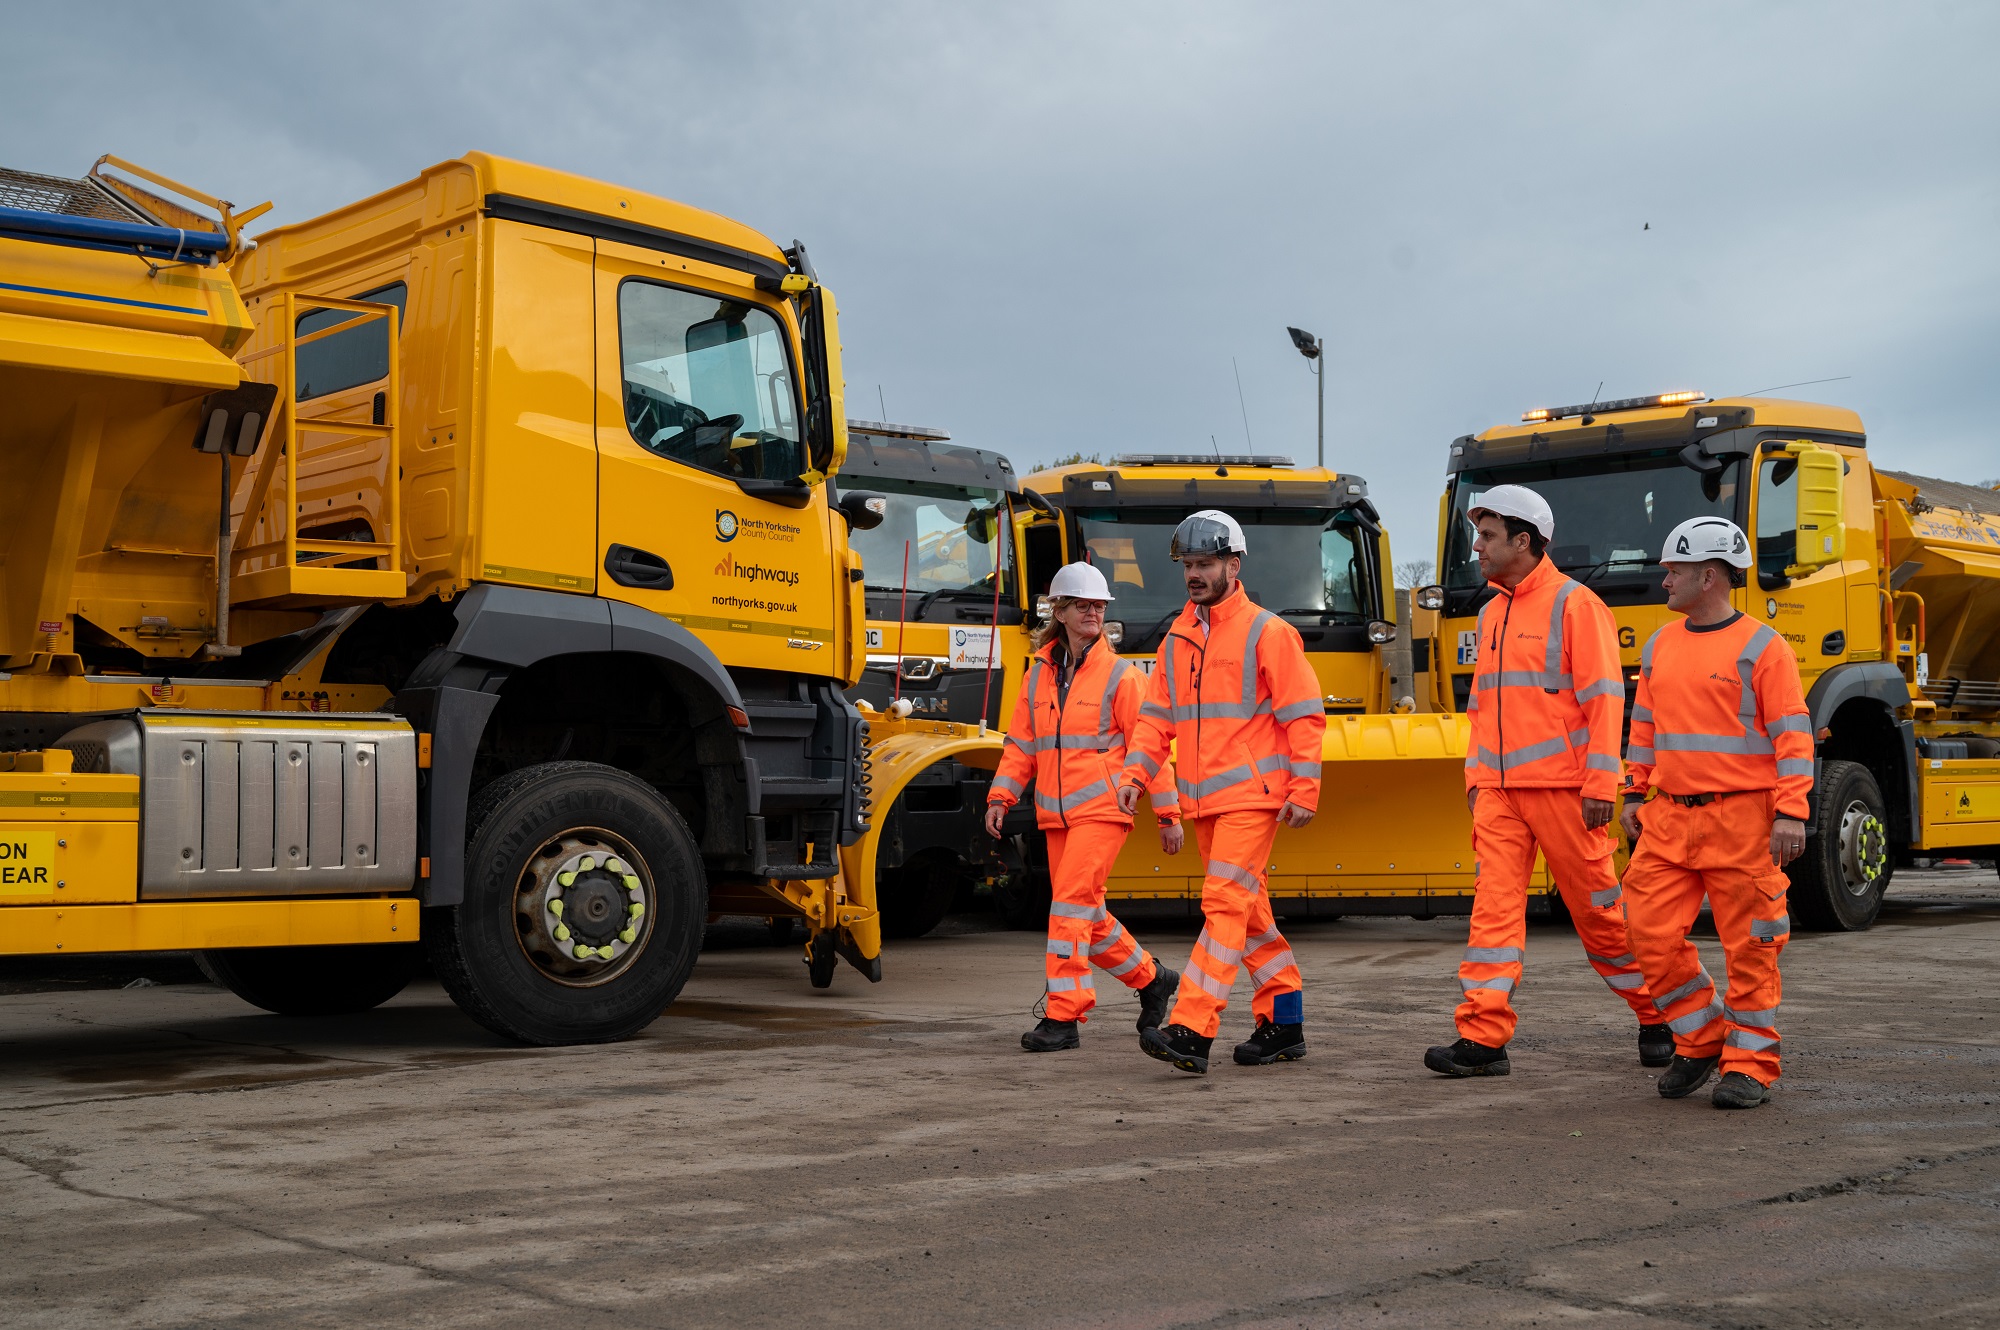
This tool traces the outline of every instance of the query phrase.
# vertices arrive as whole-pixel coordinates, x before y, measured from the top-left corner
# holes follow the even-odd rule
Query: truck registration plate
[[[0,832],[0,897],[17,896],[49,896],[53,894],[55,863],[55,835],[53,831],[27,831],[11,828]]]

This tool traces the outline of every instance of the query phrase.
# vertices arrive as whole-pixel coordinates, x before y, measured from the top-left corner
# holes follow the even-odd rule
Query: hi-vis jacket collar
[[[1567,580],[1567,575],[1557,570],[1552,560],[1544,555],[1514,589],[1510,590],[1497,580],[1490,580],[1489,584],[1500,594],[1511,597],[1520,594],[1531,594],[1549,582]]]
[[[1178,635],[1198,646],[1204,646],[1210,634],[1242,617],[1251,617],[1262,611],[1251,601],[1239,579],[1222,601],[1201,608],[1191,601],[1186,604],[1169,629],[1170,634]],[[1205,632],[1197,615],[1197,609],[1207,609],[1208,626]]]

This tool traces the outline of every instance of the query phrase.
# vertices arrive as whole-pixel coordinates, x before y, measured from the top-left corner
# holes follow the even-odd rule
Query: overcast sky
[[[724,212],[786,243],[801,238],[842,303],[850,415],[926,424],[1010,455],[1024,472],[1068,451],[1242,449],[1247,431],[1256,449],[1312,458],[1315,384],[1283,331],[1297,323],[1328,341],[1328,461],[1367,477],[1404,559],[1431,554],[1446,443],[1540,405],[1692,387],[1717,395],[1845,376],[1785,393],[1857,408],[1883,463],[1970,482],[2000,473],[2000,4],[1010,5],[211,3],[190,10],[103,4],[10,6],[0,56],[0,164],[74,175],[109,150],[244,203],[276,199],[275,221],[311,217],[474,147],[614,181]]]

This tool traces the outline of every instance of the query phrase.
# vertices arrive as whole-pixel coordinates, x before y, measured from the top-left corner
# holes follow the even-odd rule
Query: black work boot
[[[1729,1072],[1724,1075],[1712,1093],[1712,1104],[1719,1109],[1748,1109],[1760,1106],[1770,1099],[1769,1087],[1744,1072]]]
[[[1196,1074],[1206,1074],[1212,1038],[1199,1035],[1189,1028],[1178,1024],[1142,1031],[1140,1037],[1142,1048],[1148,1055],[1171,1064],[1178,1069]]]
[[[1673,1057],[1670,1069],[1659,1077],[1657,1084],[1658,1093],[1665,1098],[1679,1098],[1687,1096],[1706,1083],[1719,1061],[1719,1055],[1702,1058],[1693,1058],[1677,1055]]]
[[[1044,1016],[1034,1029],[1021,1035],[1021,1044],[1025,1051],[1042,1052],[1075,1049],[1080,1047],[1079,1024],[1074,1021],[1058,1021]]]
[[[1307,1053],[1302,1024],[1279,1024],[1261,1020],[1250,1039],[1235,1046],[1233,1056],[1235,1062],[1241,1065],[1263,1065],[1302,1059]]]
[[[1142,1033],[1150,1029],[1156,1029],[1165,1021],[1177,992],[1180,975],[1156,960],[1154,978],[1137,992],[1141,1006],[1136,1028]]]
[[[1510,1074],[1511,1068],[1505,1045],[1493,1048],[1465,1038],[1461,1038],[1449,1046],[1435,1046],[1428,1049],[1424,1059],[1426,1067],[1441,1074],[1459,1077]]]
[[[1638,1048],[1640,1065],[1648,1067],[1661,1067],[1670,1065],[1676,1048],[1670,1027],[1664,1023],[1656,1024],[1641,1024],[1638,1035]]]

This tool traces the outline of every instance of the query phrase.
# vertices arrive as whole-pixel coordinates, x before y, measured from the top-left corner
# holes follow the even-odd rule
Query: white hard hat
[[[1470,520],[1483,510],[1504,517],[1511,517],[1528,522],[1538,530],[1545,541],[1553,539],[1554,525],[1552,509],[1545,499],[1535,491],[1519,485],[1503,484],[1482,492],[1472,502],[1466,514]]]
[[[1107,581],[1102,572],[1092,564],[1079,562],[1065,565],[1058,569],[1051,581],[1048,594],[1053,598],[1061,597],[1108,602],[1113,600]]]
[[[1221,510],[1198,510],[1182,520],[1176,527],[1171,540],[1170,557],[1179,562],[1186,557],[1210,557],[1229,554],[1244,554],[1247,548],[1241,527],[1235,519]]]
[[[1662,564],[1719,560],[1739,569],[1748,569],[1755,560],[1745,533],[1733,522],[1715,515],[1688,519],[1675,527],[1667,537],[1661,557]]]

